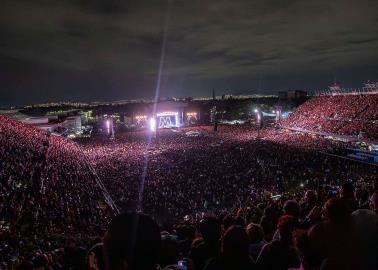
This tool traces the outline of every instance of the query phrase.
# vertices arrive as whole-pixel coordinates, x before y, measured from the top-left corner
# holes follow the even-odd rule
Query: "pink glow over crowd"
[[[162,130],[148,143],[149,132],[134,132],[118,134],[114,140],[88,138],[78,140],[76,144],[62,138],[47,134],[0,115],[0,159],[1,268],[10,269],[117,269],[126,260],[129,269],[155,269],[159,266],[168,269],[184,269],[177,262],[184,259],[189,269],[374,269],[377,265],[377,222],[378,216],[377,167],[324,155],[320,152],[344,145],[310,135],[267,128],[262,131],[258,140],[256,130],[250,127],[220,126],[216,134],[211,127],[182,128],[177,132]],[[121,212],[136,211],[140,198],[144,215],[137,213],[120,215],[108,225],[114,214],[106,204],[101,190],[96,184],[92,166]],[[300,111],[293,116],[299,123],[317,126],[327,115],[320,114],[317,119],[301,115]],[[147,171],[142,194],[139,194],[145,163]],[[307,104],[307,110],[315,110],[320,99]],[[365,110],[358,114],[375,114],[369,108],[369,101]],[[355,117],[354,113],[344,113],[337,116],[342,118]],[[130,225],[136,219],[140,221],[137,228]],[[135,241],[130,241],[127,235],[135,237]],[[137,246],[135,253],[129,251]],[[114,253],[115,248],[123,251]],[[105,229],[108,235],[103,238]]]

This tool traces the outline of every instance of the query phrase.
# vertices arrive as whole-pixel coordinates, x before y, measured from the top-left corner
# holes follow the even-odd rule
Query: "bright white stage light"
[[[258,113],[258,109],[255,109],[254,112],[257,113]]]
[[[178,112],[161,112],[156,114],[157,117],[164,116],[174,116],[178,115]]]
[[[154,132],[156,131],[156,119],[154,118],[150,118],[150,129],[153,133]]]
[[[106,120],[106,125],[107,133],[110,134],[110,120]]]

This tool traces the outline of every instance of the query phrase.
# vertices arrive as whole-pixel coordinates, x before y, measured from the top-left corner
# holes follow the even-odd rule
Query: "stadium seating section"
[[[367,94],[365,95],[348,95],[326,96],[321,96],[315,97],[306,102],[302,105],[282,123],[285,127],[298,128],[313,131],[332,133],[343,135],[358,135],[362,131],[367,138],[378,139],[378,94]]]

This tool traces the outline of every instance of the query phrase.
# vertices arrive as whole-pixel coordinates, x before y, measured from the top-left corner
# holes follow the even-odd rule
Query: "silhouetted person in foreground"
[[[157,263],[161,245],[161,238],[159,228],[155,221],[143,214],[135,213],[127,213],[115,217],[110,224],[104,239],[104,248],[105,270],[155,270],[157,267]]]
[[[219,219],[215,217],[206,217],[199,223],[199,230],[201,234],[202,238],[196,241],[198,244],[192,247],[189,257],[192,259],[196,270],[201,269],[205,266],[206,262],[211,258],[217,257],[220,253],[220,247],[221,227],[221,223]]]
[[[262,227],[258,224],[251,223],[247,226],[246,230],[249,240],[249,254],[252,258],[252,259],[256,260],[263,246],[268,243],[264,240],[264,233]]]
[[[280,269],[285,270],[291,268],[298,268],[300,265],[300,260],[297,251],[294,246],[293,232],[297,228],[298,224],[297,219],[292,216],[285,215],[280,218],[277,226],[280,236],[280,240],[274,240],[263,247],[257,260],[257,264],[258,268],[263,270],[268,269]]]
[[[308,231],[308,235],[310,243],[309,249],[310,251],[309,257],[313,258],[313,267],[322,267],[322,269],[364,269],[361,259],[361,255],[358,247],[357,234],[355,225],[350,215],[350,206],[345,200],[332,198],[327,201],[324,207],[324,221],[314,226]]]
[[[246,269],[250,270],[257,269],[253,260],[249,255],[249,240],[246,232],[244,228],[240,226],[234,225],[229,228],[225,233],[222,239],[221,256],[212,260],[210,260],[204,269],[207,270],[230,270],[237,269],[242,270]]]
[[[371,269],[378,269],[378,217],[377,213],[378,199],[378,193],[377,191],[373,193],[370,199],[370,209],[359,209],[353,212],[351,216],[353,220],[356,229],[357,235],[357,246],[361,256],[361,260],[363,264],[363,268],[368,270]]]
[[[356,199],[355,199],[353,183],[347,182],[343,184],[341,188],[341,195],[340,199],[343,201],[347,208],[349,214],[358,209],[358,203]]]

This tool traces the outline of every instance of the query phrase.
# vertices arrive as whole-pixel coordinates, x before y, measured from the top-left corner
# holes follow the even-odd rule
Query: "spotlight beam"
[[[171,14],[171,0],[167,0],[168,3],[166,15],[163,31],[163,37],[159,64],[157,80],[155,91],[155,93],[152,118],[154,118],[156,114],[157,107],[157,103],[160,95],[160,91],[161,81],[164,65],[166,52],[166,47],[168,32],[168,28],[170,20]],[[140,183],[139,187],[138,204],[138,211],[143,211],[143,196],[145,185],[145,181],[147,173],[149,160],[149,155],[148,150],[151,144],[153,132],[150,132],[148,136],[148,142],[146,148],[144,159],[144,165]]]

